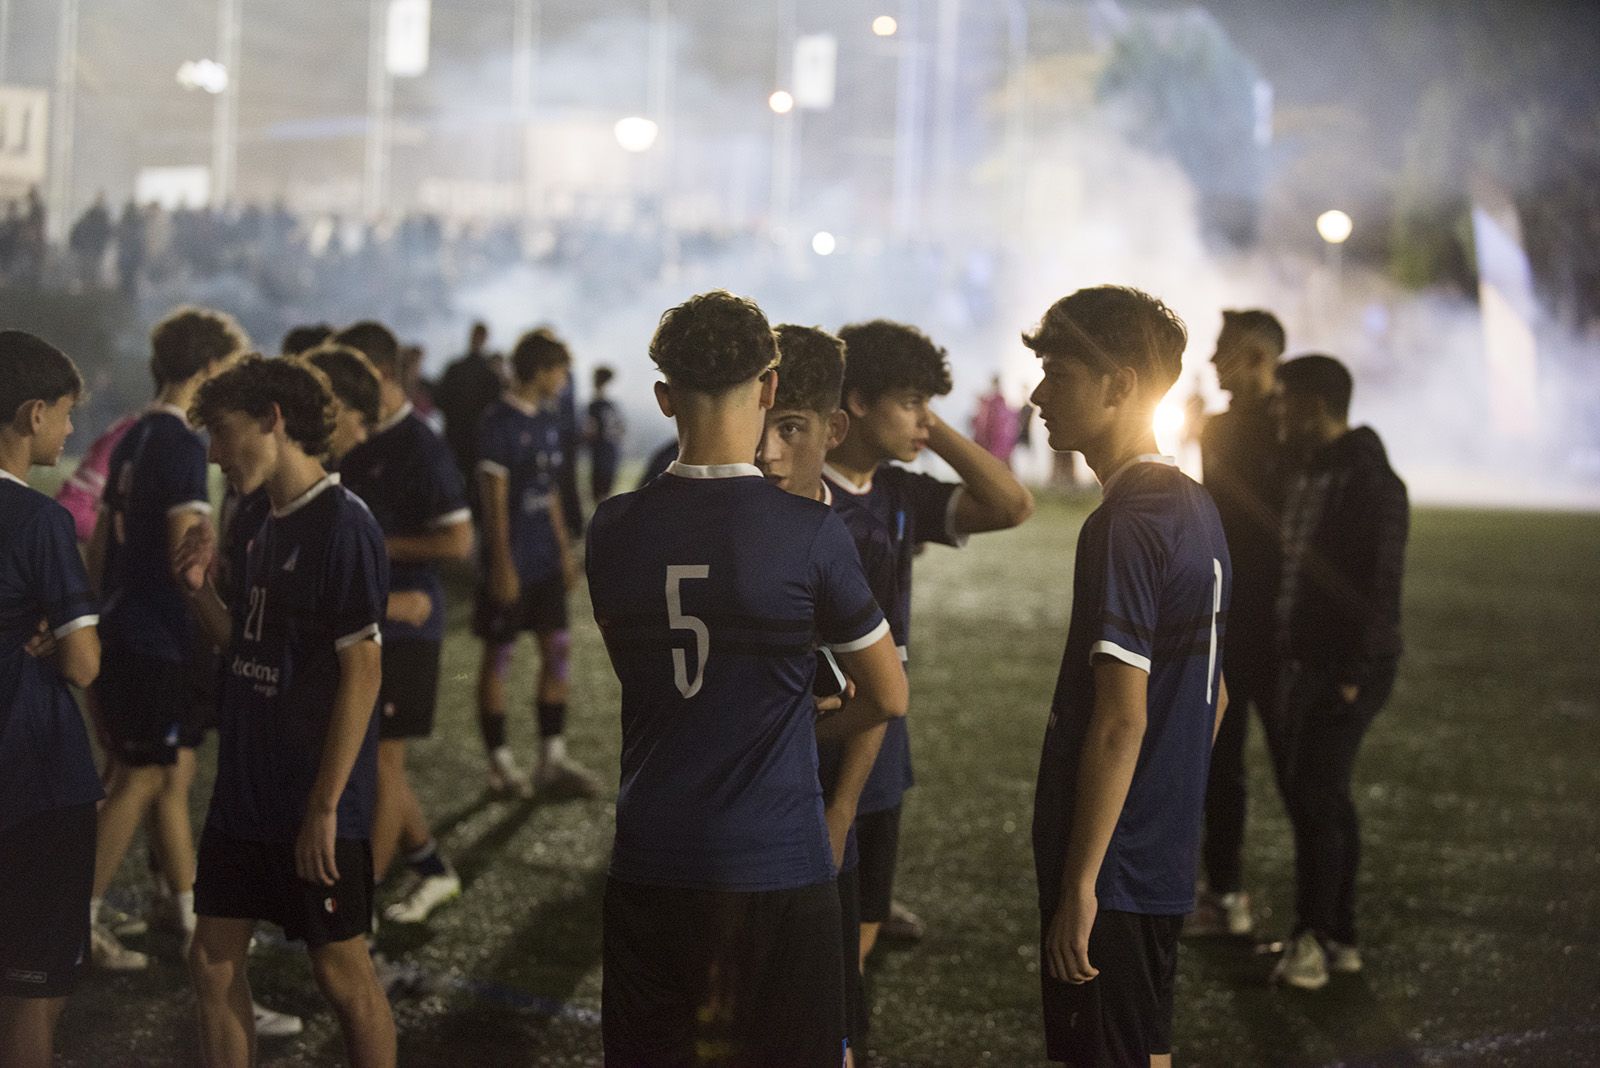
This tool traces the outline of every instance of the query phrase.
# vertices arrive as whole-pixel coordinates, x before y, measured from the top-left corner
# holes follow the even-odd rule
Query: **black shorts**
[[[0,923],[0,997],[63,998],[72,991],[89,946],[90,912],[96,842],[97,804],[89,803],[38,813],[0,831]]]
[[[857,816],[856,825],[859,860],[860,915],[863,923],[883,923],[889,918],[897,859],[901,812],[901,805],[892,808]]]
[[[382,647],[382,679],[378,706],[380,739],[393,739],[427,737],[432,733],[437,699],[442,643],[423,640],[385,641]]]
[[[609,879],[603,905],[602,1033],[606,1068],[675,1068],[714,1064],[722,1068],[838,1068],[843,1059],[845,1036],[839,900],[834,880],[798,889],[748,893],[645,886]]]
[[[1099,974],[1086,984],[1072,984],[1052,978],[1041,954],[1041,976],[1047,1056],[1050,1060],[1082,1068],[1119,1068],[1126,1065],[1146,1065],[1150,1056],[1172,1052],[1173,991],[1180,931],[1184,917],[1139,914],[1101,909],[1090,934],[1088,958]],[[1042,917],[1042,930],[1048,931],[1051,913]]]
[[[859,1050],[863,1047],[869,1022],[862,974],[860,968],[860,922],[858,868],[852,868],[839,874],[836,882],[840,904],[841,926],[841,947],[843,955],[845,1020],[847,1037],[850,1048]]]
[[[207,829],[200,840],[195,888],[195,912],[201,916],[269,921],[280,926],[289,940],[303,940],[311,949],[365,935],[370,932],[374,880],[370,840],[338,839],[335,845],[335,861],[341,878],[330,888],[301,879],[295,870],[294,843],[245,841]]]
[[[196,748],[202,739],[210,705],[200,690],[199,672],[190,664],[149,657],[119,649],[108,649],[102,657],[100,674],[93,685],[102,720],[117,760],[132,767],[173,765],[179,748]]]
[[[473,617],[473,632],[478,638],[493,644],[506,644],[515,640],[520,633],[529,631],[539,634],[566,629],[569,624],[566,582],[560,573],[537,582],[522,584],[520,600],[514,605],[504,606],[494,603],[485,587],[477,591]]]

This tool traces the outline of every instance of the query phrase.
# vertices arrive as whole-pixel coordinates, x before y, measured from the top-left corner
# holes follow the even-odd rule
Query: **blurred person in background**
[[[458,468],[468,486],[469,499],[476,505],[477,497],[475,490],[478,424],[485,410],[499,398],[507,386],[504,358],[488,350],[489,328],[483,321],[472,323],[467,352],[447,366],[434,392],[434,399],[444,418],[446,439],[455,457]]]
[[[597,504],[611,494],[619,461],[621,444],[625,433],[625,427],[619,408],[606,394],[607,385],[615,378],[615,371],[607,366],[599,366],[593,372],[593,385],[594,395],[587,408],[585,438],[590,454],[590,481],[593,502]]]
[[[1009,466],[1012,453],[1018,444],[1020,427],[1019,412],[1009,406],[1002,391],[1000,375],[992,378],[990,391],[979,397],[972,421],[972,436],[974,441]]]

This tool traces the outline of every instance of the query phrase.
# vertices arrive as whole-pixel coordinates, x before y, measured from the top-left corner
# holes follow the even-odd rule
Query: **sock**
[[[541,764],[562,763],[566,758],[565,740],[561,734],[541,738],[540,759]]]
[[[101,909],[103,902],[103,898],[99,897],[92,897],[90,901],[90,914],[91,926],[98,925]]]
[[[538,701],[536,705],[539,728],[541,738],[547,740],[563,735],[566,724],[567,706],[565,702],[554,702]]]
[[[506,746],[507,740],[506,716],[502,713],[498,714],[480,710],[478,723],[486,750],[492,754],[496,750]]]
[[[195,931],[196,921],[194,907],[194,893],[191,891],[179,892],[172,895],[178,921],[185,932],[191,934]]]
[[[406,863],[421,877],[441,876],[447,874],[447,867],[438,851],[436,841],[430,838],[424,845],[406,855]]]

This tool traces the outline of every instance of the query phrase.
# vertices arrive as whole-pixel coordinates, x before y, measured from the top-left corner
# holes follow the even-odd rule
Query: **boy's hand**
[[[1051,976],[1061,981],[1079,985],[1098,976],[1098,970],[1089,962],[1088,941],[1098,911],[1098,902],[1092,888],[1086,891],[1073,888],[1064,888],[1045,940],[1045,964]]]
[[[216,550],[216,533],[210,522],[203,521],[190,526],[183,538],[173,550],[171,565],[173,577],[187,593],[197,593],[204,587]]]
[[[334,810],[319,812],[308,808],[295,845],[296,874],[303,880],[325,886],[332,886],[339,880],[339,874],[335,859],[335,841],[337,826],[337,816]]]
[[[845,689],[841,694],[837,694],[827,697],[814,697],[817,718],[821,718],[838,711],[855,695],[856,689],[854,680],[846,677]]]
[[[46,620],[41,619],[35,633],[26,644],[24,648],[27,653],[35,658],[46,659],[56,654],[58,643]]]

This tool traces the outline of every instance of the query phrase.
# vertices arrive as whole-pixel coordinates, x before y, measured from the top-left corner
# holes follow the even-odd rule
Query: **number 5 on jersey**
[[[686,580],[703,580],[709,576],[709,565],[668,565],[666,573],[665,593],[671,630],[689,630],[694,635],[696,654],[696,670],[693,682],[689,680],[686,650],[672,649],[675,683],[681,695],[686,699],[691,698],[700,691],[704,680],[705,668],[709,658],[710,637],[708,629],[700,618],[682,613],[681,583]]]

